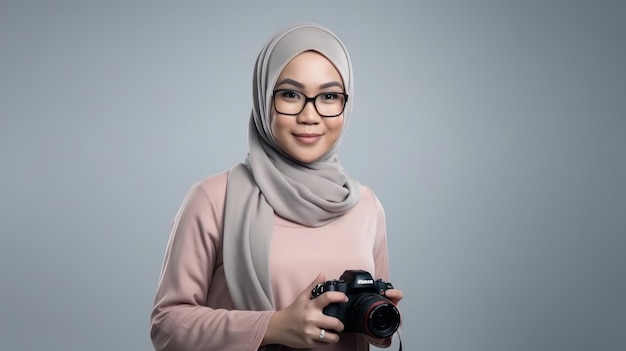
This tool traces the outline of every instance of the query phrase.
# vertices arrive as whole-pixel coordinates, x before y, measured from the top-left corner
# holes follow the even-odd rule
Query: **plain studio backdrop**
[[[224,170],[244,159],[247,150],[246,127],[250,111],[253,61],[264,42],[277,31],[294,22],[313,21],[328,26],[342,38],[352,55],[355,76],[354,115],[339,155],[350,175],[374,189],[386,208],[393,284],[402,289],[403,339],[405,350],[626,351],[626,5],[619,1],[219,1],[2,1],[0,12],[0,350],[106,351],[111,350],[150,351],[149,316],[172,220],[187,190],[195,181]]]

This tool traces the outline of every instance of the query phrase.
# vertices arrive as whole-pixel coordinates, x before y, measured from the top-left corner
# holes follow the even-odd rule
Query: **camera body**
[[[349,301],[344,303],[330,303],[322,312],[327,315],[338,318],[344,325],[344,332],[360,332],[378,338],[385,338],[393,335],[400,325],[400,313],[393,303],[383,296],[385,291],[393,288],[392,284],[379,279],[374,279],[368,271],[358,270],[346,270],[338,280],[330,280],[317,285],[312,291],[312,297],[315,298],[328,291],[338,291],[347,295]]]

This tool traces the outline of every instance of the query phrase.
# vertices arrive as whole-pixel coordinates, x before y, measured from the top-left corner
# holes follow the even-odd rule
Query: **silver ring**
[[[319,336],[320,341],[321,340],[324,340],[325,336],[325,331],[326,333],[325,329],[321,329]]]

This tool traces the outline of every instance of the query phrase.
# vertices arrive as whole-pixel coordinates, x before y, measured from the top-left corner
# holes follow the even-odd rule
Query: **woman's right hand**
[[[274,312],[270,320],[262,345],[279,344],[294,348],[307,348],[322,344],[339,342],[339,335],[333,331],[341,332],[344,327],[339,319],[323,314],[322,309],[332,303],[347,302],[348,298],[344,293],[336,291],[328,291],[311,300],[312,289],[318,284],[326,281],[324,275],[320,273],[316,279],[300,294],[292,304],[283,310]],[[323,329],[325,330],[323,339],[319,339]]]

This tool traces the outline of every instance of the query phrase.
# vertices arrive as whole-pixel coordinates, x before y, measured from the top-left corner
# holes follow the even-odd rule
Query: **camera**
[[[400,325],[400,312],[391,301],[383,296],[385,291],[393,288],[392,284],[378,279],[374,280],[369,272],[361,270],[346,270],[338,280],[331,280],[316,285],[312,291],[312,297],[315,298],[328,291],[339,291],[347,295],[349,301],[344,303],[332,303],[323,309],[324,314],[338,318],[344,325],[344,332],[360,332],[378,338],[386,338],[394,334]]]

